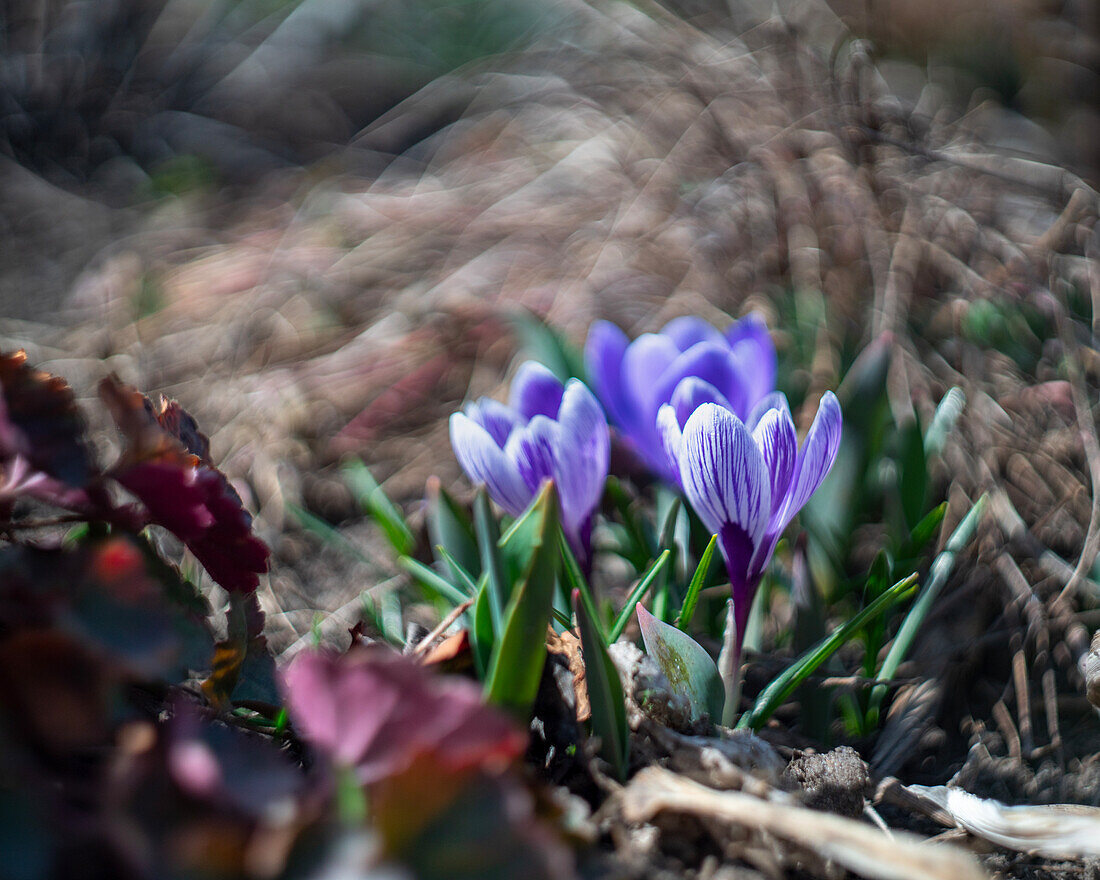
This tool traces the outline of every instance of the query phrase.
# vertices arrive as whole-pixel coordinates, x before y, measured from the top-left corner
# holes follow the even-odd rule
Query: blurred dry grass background
[[[61,120],[20,141],[9,118],[2,180],[4,346],[25,345],[34,361],[72,379],[85,394],[104,371],[181,400],[210,432],[215,455],[243,490],[276,554],[265,605],[280,649],[307,640],[316,610],[328,635],[354,622],[359,591],[394,577],[383,556],[357,567],[309,542],[289,518],[290,504],[305,504],[369,550],[372,539],[331,465],[343,454],[363,455],[394,498],[413,503],[431,474],[456,482],[445,419],[466,396],[497,391],[519,344],[508,315],[525,307],[579,340],[598,316],[640,332],[684,312],[715,318],[757,307],[766,313],[791,372],[784,381],[797,399],[835,385],[856,350],[885,333],[896,348],[890,393],[927,417],[949,386],[961,386],[970,404],[936,477],[957,518],[982,491],[992,492],[997,519],[966,566],[916,664],[933,683],[897,703],[920,717],[891,740],[882,766],[895,771],[932,723],[974,711],[968,704],[1013,706],[1018,718],[1000,731],[1006,741],[1061,743],[1059,683],[1072,682],[1100,596],[1093,574],[1098,529],[1094,407],[1100,374],[1089,313],[1098,313],[1096,156],[1056,142],[990,84],[944,73],[927,58],[938,38],[904,22],[918,7],[894,2],[841,12],[880,49],[854,37],[829,7],[812,2],[695,8],[571,0],[459,41],[469,52],[400,53],[395,63],[346,35],[382,9],[366,3],[210,4],[202,9],[255,15],[207,54],[183,48],[197,27],[184,0],[111,7],[156,16],[102,113],[78,115],[87,130],[74,155]],[[1097,46],[1092,8],[998,7],[988,7],[1022,36],[1021,69],[1042,59],[1037,21],[1073,22],[1074,76],[1095,76]],[[1020,654],[1037,699],[957,689],[991,662],[983,647]],[[1048,124],[1087,133],[1097,105],[1066,98],[1066,111]],[[170,99],[173,47],[191,63],[191,88]],[[922,4],[928,26],[953,20]],[[10,44],[5,88],[19,79]]]

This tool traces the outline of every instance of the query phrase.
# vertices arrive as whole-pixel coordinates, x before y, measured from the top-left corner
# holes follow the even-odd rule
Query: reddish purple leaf
[[[168,529],[183,541],[215,581],[230,591],[251,591],[258,585],[258,574],[267,571],[268,547],[252,534],[252,520],[225,475],[184,446],[186,442],[205,454],[206,442],[192,420],[178,405],[166,404],[159,411],[168,426],[181,431],[178,437],[160,422],[158,412],[144,395],[111,377],[100,383],[100,393],[129,446],[109,474],[143,503],[151,521]]]
[[[482,703],[481,689],[468,680],[434,676],[414,661],[384,648],[355,649],[342,657],[318,651],[300,653],[284,673],[284,688],[292,719],[305,738],[339,765],[354,767],[364,785],[404,772],[419,757],[427,755],[454,774],[473,768],[504,768],[523,751],[527,738],[507,717]]]

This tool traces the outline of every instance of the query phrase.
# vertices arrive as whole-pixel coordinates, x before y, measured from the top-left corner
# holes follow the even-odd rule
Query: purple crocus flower
[[[485,486],[493,500],[515,517],[530,504],[544,481],[551,478],[557,487],[563,531],[582,565],[588,566],[593,517],[603,492],[609,461],[609,431],[604,413],[594,394],[579,380],[572,379],[564,385],[544,366],[531,360],[521,366],[511,387],[508,406],[487,397],[466,405],[464,412],[451,415],[450,436],[457,459],[470,479]]]
[[[658,413],[657,426],[670,466],[678,470],[685,495],[707,528],[717,534],[730,578],[736,628],[733,650],[736,670],[753,597],[782,532],[821,484],[835,461],[841,436],[842,416],[835,394],[826,392],[800,450],[785,395],[775,392],[763,398],[745,422],[725,407],[707,401],[692,411],[665,404]]]
[[[632,342],[617,326],[602,320],[591,327],[585,350],[586,367],[593,386],[610,417],[642,460],[653,472],[669,482],[679,486],[679,470],[669,467],[656,426],[656,417],[661,405],[670,403],[680,410],[692,411],[703,402],[717,403],[744,421],[764,397],[775,388],[776,352],[764,322],[758,315],[751,314],[731,325],[724,334],[697,317],[683,317],[672,320],[658,333],[643,334]]]

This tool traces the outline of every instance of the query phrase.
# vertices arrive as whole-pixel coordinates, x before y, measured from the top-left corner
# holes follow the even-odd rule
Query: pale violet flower
[[[708,530],[717,534],[730,579],[736,626],[734,657],[739,658],[753,597],[783,531],[820,485],[834,464],[840,442],[842,419],[838,402],[833,392],[826,392],[800,450],[786,398],[780,392],[767,395],[745,421],[724,407],[708,401],[693,409],[666,404],[660,408],[656,424],[671,468],[676,468],[685,495]]]
[[[450,416],[450,440],[460,465],[473,482],[485,485],[492,500],[516,517],[529,505],[546,479],[553,480],[558,491],[563,532],[582,565],[589,565],[593,518],[603,492],[609,461],[609,433],[605,414],[592,392],[576,378],[563,384],[544,366],[532,361],[522,364],[511,386],[508,405],[486,397],[466,405],[464,411]]]
[[[656,426],[657,413],[663,404],[672,404],[677,410],[690,412],[703,402],[716,403],[743,420],[775,386],[776,351],[761,317],[751,314],[733,324],[723,333],[699,318],[683,317],[672,320],[658,333],[646,333],[631,341],[617,326],[602,320],[592,326],[586,343],[585,360],[589,378],[610,419],[649,469],[670,483],[679,484],[679,471],[669,466]]]

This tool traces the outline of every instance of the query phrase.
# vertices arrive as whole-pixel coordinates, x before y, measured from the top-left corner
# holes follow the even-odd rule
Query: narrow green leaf
[[[599,614],[595,598],[564,535],[559,533],[559,545],[563,566],[563,571],[570,597],[574,591],[578,592],[594,625],[598,628],[602,639],[610,644],[611,640],[606,635],[602,618]]]
[[[371,623],[387,642],[399,648],[404,647],[404,638],[400,602],[394,591],[383,588],[374,593],[365,589],[360,596],[362,616]]]
[[[918,421],[914,415],[911,421],[900,428],[901,452],[899,458],[899,494],[907,528],[912,529],[923,517],[929,479],[927,468],[927,461],[922,432]]]
[[[612,645],[619,639],[637,605],[644,597],[653,584],[655,580],[663,571],[670,560],[672,553],[666,548],[650,567],[643,577],[630,593],[623,607],[620,611],[607,634],[607,642]]]
[[[912,557],[921,553],[939,529],[946,515],[948,508],[948,502],[942,502],[924,517],[912,530],[901,551],[902,558]]]
[[[952,533],[943,550],[932,563],[929,573],[929,578],[904,620],[887,653],[877,677],[881,683],[872,691],[868,718],[869,723],[877,726],[879,711],[887,689],[885,682],[893,678],[911,648],[917,633],[954,568],[957,556],[972,538],[984,512],[987,502],[987,495],[982,495]]]
[[[488,609],[492,618],[494,630],[499,633],[501,629],[503,609],[509,598],[511,581],[506,582],[499,546],[500,536],[498,525],[492,514],[486,490],[482,487],[478,491],[474,503],[474,523],[481,568],[488,576],[489,590],[487,597],[488,601]]]
[[[385,494],[365,464],[360,460],[353,460],[346,463],[342,468],[346,480],[362,509],[375,520],[398,555],[409,555],[415,547],[415,538],[409,529],[401,512]]]
[[[487,675],[485,688],[488,701],[508,709],[525,718],[535,698],[546,658],[546,637],[557,579],[559,553],[558,548],[557,496],[553,483],[547,482],[531,505],[512,529],[501,538],[500,545],[506,566],[514,565],[526,556],[527,563],[517,582],[503,617],[503,627],[495,644]]]
[[[600,739],[600,753],[612,767],[618,779],[625,780],[629,759],[629,731],[625,708],[625,700],[617,670],[608,653],[607,646],[595,622],[589,615],[578,590],[573,592],[573,605],[581,637],[593,731]]]
[[[407,556],[400,556],[397,560],[398,566],[407,572],[424,587],[452,605],[456,606],[461,604],[467,600],[468,596],[429,567],[419,561]]]
[[[446,548],[441,545],[435,547],[442,561],[448,565],[454,577],[454,585],[467,594],[467,598],[473,597],[477,594],[478,587],[472,575],[451,554]]]
[[[706,581],[716,551],[718,535],[714,534],[710,539],[691,580],[683,603],[675,625],[685,632],[689,627],[698,601],[699,595]]]
[[[479,551],[470,516],[442,486],[438,477],[430,477],[427,483],[426,495],[427,505],[427,526],[432,547],[441,546],[475,579],[480,576],[481,566]]]
[[[782,703],[786,701],[796,688],[837,650],[856,635],[865,625],[912,591],[917,575],[913,573],[894,585],[873,602],[843,624],[816,646],[804,654],[790,667],[770,682],[758,698],[751,711],[743,715],[736,725],[738,729],[750,728],[758,731]]]
[[[293,519],[304,529],[314,535],[325,544],[331,546],[351,558],[364,562],[370,561],[366,555],[361,550],[334,527],[319,517],[296,504],[290,503],[288,509]]]
[[[670,682],[673,692],[686,695],[692,708],[692,717],[697,719],[707,715],[713,720],[721,719],[725,696],[723,684],[717,666],[706,650],[687,634],[660,620],[646,610],[644,606],[638,604],[636,611],[647,654],[654,660]]]
[[[479,679],[484,681],[487,674],[496,638],[496,633],[490,608],[488,576],[485,572],[480,580],[473,610],[473,626],[470,632],[476,671]]]

